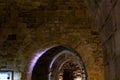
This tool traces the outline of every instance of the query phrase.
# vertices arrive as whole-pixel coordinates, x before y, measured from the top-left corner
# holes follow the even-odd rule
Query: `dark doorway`
[[[81,76],[82,80],[86,80],[87,79],[85,67],[83,62],[80,56],[77,52],[70,48],[62,46],[56,46],[51,48],[50,48],[44,51],[42,50],[43,51],[39,51],[39,52],[31,62],[32,62],[30,68],[28,69],[30,69],[29,73],[31,74],[29,75],[27,80],[74,80],[75,74],[74,76],[74,72],[75,72],[77,71],[73,69],[77,69],[77,67],[78,67],[82,74]],[[76,65],[74,66],[70,65],[70,63]],[[61,76],[62,79],[58,78]],[[59,74],[62,73],[61,75]]]
[[[70,69],[64,69],[63,76],[63,80],[73,80],[73,71]]]

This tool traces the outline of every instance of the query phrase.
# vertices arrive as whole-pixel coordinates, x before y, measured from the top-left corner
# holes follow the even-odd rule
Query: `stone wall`
[[[99,29],[101,37],[103,49],[104,57],[105,74],[105,80],[119,80],[120,78],[118,75],[120,74],[120,72],[119,74],[120,68],[117,68],[120,66],[118,62],[120,61],[118,58],[119,58],[120,46],[119,42],[120,38],[119,39],[120,31],[120,27],[119,29],[120,24],[119,26],[120,20],[119,21],[120,17],[119,12],[120,5],[119,7],[120,0],[99,0],[102,2],[100,2],[98,7],[97,7],[96,12],[93,12],[93,14],[98,25],[99,25]],[[91,12],[93,8],[92,6],[94,5],[91,5]],[[95,5],[97,6],[97,4],[93,4]]]
[[[66,2],[60,0],[56,1],[52,0],[53,2],[49,1],[45,1],[45,3],[43,0],[34,2],[35,1],[28,1],[22,2],[19,0],[13,0],[9,1],[7,0],[5,1],[1,1],[0,6],[0,11],[1,11],[0,15],[1,19],[0,24],[0,63],[0,69],[10,69],[22,72],[22,80],[25,80],[26,78],[27,69],[30,61],[32,57],[39,49],[44,48],[47,46],[51,46],[55,44],[58,44],[67,45],[71,47],[80,53],[81,57],[82,57],[86,67],[88,75],[88,80],[103,80],[103,55],[101,51],[101,42],[99,38],[99,34],[98,29],[95,24],[84,2],[82,1],[66,0]],[[106,37],[110,37],[109,31],[114,31],[111,25],[111,28],[105,27],[101,27],[100,30],[101,33],[105,32],[106,28],[108,32],[104,33],[107,36],[104,36],[102,41],[104,41],[108,40]],[[110,20],[106,20],[109,24],[112,20],[110,15]],[[110,38],[108,44],[112,42],[111,41]],[[114,64],[114,60],[110,65]],[[96,11],[96,18],[97,16],[97,9]],[[99,11],[101,9],[98,9],[98,13]],[[110,48],[112,47],[108,47],[108,49]],[[112,54],[112,52],[109,53]],[[99,23],[102,24],[104,23]],[[107,47],[107,42],[106,45]],[[114,67],[113,70],[114,72]]]

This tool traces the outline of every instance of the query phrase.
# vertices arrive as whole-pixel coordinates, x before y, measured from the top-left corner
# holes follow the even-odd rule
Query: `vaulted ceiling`
[[[83,0],[75,0],[77,1],[71,0],[48,0],[38,0],[34,1],[30,0],[23,1],[25,0],[4,0],[6,1],[1,0],[0,7],[0,29],[0,34],[1,36],[0,41],[1,45],[0,43],[1,48],[5,48],[7,49],[2,49],[4,52],[4,50],[12,48],[12,47],[21,46],[21,44],[27,37],[31,36],[31,41],[33,36],[36,37],[38,37],[33,35],[38,33],[35,32],[40,32],[44,35],[46,35],[42,33],[47,33],[53,35],[57,29],[57,34],[64,33],[64,34],[70,32],[66,30],[69,28],[70,28],[78,30],[79,29],[87,29],[92,28],[91,23],[92,23],[90,15],[87,11],[87,8]],[[16,50],[15,48],[14,50]],[[39,37],[39,34],[38,35]],[[16,44],[13,44],[14,43]]]
[[[102,56],[101,52],[99,36],[98,29],[95,24],[87,7],[86,6],[85,2],[82,0],[0,0],[0,59],[1,59],[0,63],[1,63],[0,67],[5,65],[6,61],[8,61],[9,66],[7,67],[12,68],[14,68],[13,63],[16,62],[17,69],[20,69],[25,66],[21,65],[21,64],[25,64],[30,59],[31,55],[33,55],[35,51],[46,45],[63,44],[68,45],[77,50],[83,58],[89,71],[89,74],[96,74],[90,69],[94,66],[98,66],[93,68],[96,69],[100,72],[102,72]],[[96,79],[98,80],[101,75],[102,77],[102,74],[97,76],[99,76],[98,78],[96,75]],[[93,75],[91,79],[92,80],[93,80]],[[95,54],[93,53],[97,53],[97,55]],[[92,65],[92,66],[89,65],[93,64]]]

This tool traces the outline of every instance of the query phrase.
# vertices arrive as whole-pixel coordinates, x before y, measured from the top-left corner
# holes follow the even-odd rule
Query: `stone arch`
[[[73,64],[78,65],[78,66],[81,71],[82,77],[81,75],[82,79],[82,80],[86,80],[87,79],[87,75],[85,67],[81,57],[76,51],[71,48],[59,45],[55,45],[57,46],[51,46],[53,47],[46,48],[42,50],[38,51],[31,61],[29,67],[27,75],[27,80],[35,80],[35,77],[39,76],[40,77],[42,76],[42,78],[36,78],[38,79],[40,80],[44,78],[46,80],[53,80],[56,78],[54,77],[53,79],[53,74],[57,72],[55,71],[58,71],[63,68],[64,65],[68,63],[72,63]],[[55,66],[58,65],[57,67]]]

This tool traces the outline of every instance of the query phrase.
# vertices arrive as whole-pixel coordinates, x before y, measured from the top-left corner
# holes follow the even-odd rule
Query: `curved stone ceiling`
[[[30,0],[0,0],[0,29],[0,59],[1,59],[0,63],[1,63],[0,67],[4,67],[4,66],[10,69],[14,69],[18,70],[23,71],[32,55],[35,54],[36,50],[49,45],[58,44],[62,44],[70,46],[78,51],[82,57],[84,61],[87,68],[88,74],[89,75],[88,79],[91,80],[95,79],[100,80],[99,77],[103,78],[103,76],[102,72],[103,72],[101,48],[98,30],[83,0],[38,0],[34,1]],[[95,70],[99,70],[96,73]]]

